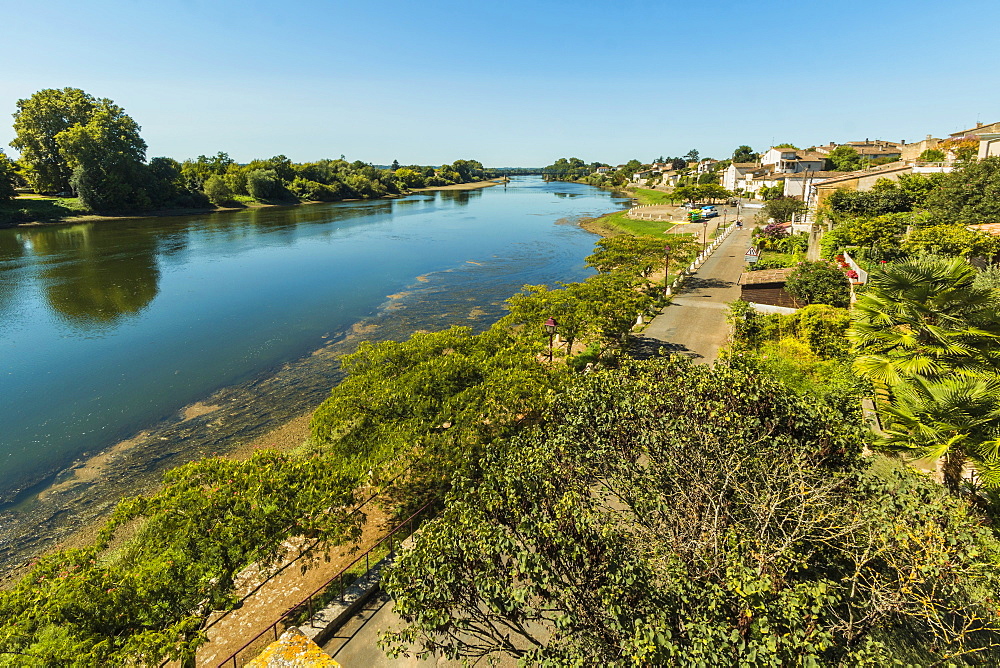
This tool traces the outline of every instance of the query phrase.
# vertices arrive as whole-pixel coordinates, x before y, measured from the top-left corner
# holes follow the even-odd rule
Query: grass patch
[[[636,220],[628,218],[625,211],[621,211],[599,218],[600,223],[623,233],[640,236],[656,236],[665,237],[664,233],[675,226],[675,223],[660,221]]]
[[[80,202],[79,198],[62,198],[32,195],[18,197],[11,201],[0,203],[0,226],[7,226],[22,223],[39,221],[48,222],[60,220],[64,218],[92,213]]]
[[[635,197],[640,205],[659,204],[671,204],[673,200],[670,198],[671,193],[656,190],[641,188],[636,188],[633,191]]]

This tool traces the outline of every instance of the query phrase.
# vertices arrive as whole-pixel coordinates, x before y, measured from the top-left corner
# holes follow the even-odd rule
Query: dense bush
[[[800,263],[788,277],[785,286],[786,291],[798,300],[807,304],[826,304],[839,307],[846,307],[850,301],[849,285],[844,273],[836,266],[826,261]]]

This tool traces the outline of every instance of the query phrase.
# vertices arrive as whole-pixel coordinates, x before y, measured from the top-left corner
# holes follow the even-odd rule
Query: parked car
[[[719,214],[715,207],[711,205],[701,207],[701,215],[705,218],[717,217]]]

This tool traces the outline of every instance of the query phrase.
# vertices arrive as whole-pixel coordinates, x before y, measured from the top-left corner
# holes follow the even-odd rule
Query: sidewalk
[[[661,347],[667,352],[686,354],[699,363],[712,363],[716,358],[720,347],[725,343],[728,336],[728,326],[725,318],[726,304],[740,298],[740,288],[737,283],[745,265],[744,254],[750,244],[751,230],[747,227],[734,231],[719,247],[694,275],[689,277],[671,303],[658,314],[640,336],[635,337],[630,346],[630,355],[643,359],[656,355]]]

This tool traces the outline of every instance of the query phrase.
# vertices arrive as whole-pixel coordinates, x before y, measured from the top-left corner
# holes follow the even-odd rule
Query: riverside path
[[[661,348],[668,352],[688,355],[700,363],[711,363],[716,359],[719,349],[726,341],[729,332],[726,317],[727,304],[740,297],[739,277],[744,270],[745,253],[750,244],[751,232],[748,226],[741,230],[734,230],[692,276],[688,277],[669,305],[660,312],[640,335],[634,338],[630,346],[630,352],[634,357],[643,358],[658,354]]]

